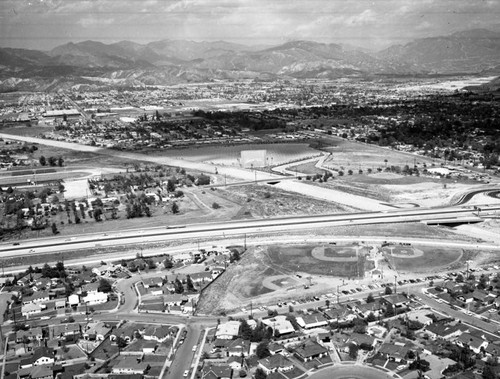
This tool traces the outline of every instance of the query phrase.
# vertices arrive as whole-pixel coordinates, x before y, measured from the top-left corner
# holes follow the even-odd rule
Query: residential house
[[[424,309],[418,309],[420,310],[416,310],[406,313],[406,318],[409,320],[419,322],[425,326],[429,326],[433,323],[433,319],[429,317],[428,316],[430,312],[428,310]]]
[[[249,355],[250,350],[250,346],[251,344],[249,340],[245,340],[241,338],[237,338],[230,343],[227,348],[227,352],[228,356],[245,357]]]
[[[170,338],[171,338],[172,334],[172,330],[170,327],[163,325],[158,326],[156,325],[148,325],[142,333],[144,340],[155,341],[161,343],[165,341]]]
[[[463,347],[467,346],[473,351],[477,354],[479,354],[480,353],[482,349],[486,349],[488,345],[488,341],[482,339],[469,333],[463,333],[457,337],[455,341],[457,345]]]
[[[150,341],[146,341],[143,343],[142,344],[142,352],[145,354],[153,354],[156,350],[158,346],[157,342],[152,340]]]
[[[106,303],[108,300],[108,296],[106,293],[100,292],[89,292],[89,293],[81,299],[84,304],[93,305]]]
[[[232,356],[228,358],[227,362],[226,362],[233,371],[234,372],[239,372],[244,366],[244,359],[243,359],[240,357],[234,356]]]
[[[390,304],[395,308],[400,308],[408,305],[410,301],[407,297],[402,294],[397,293],[397,294],[388,295],[383,297],[379,300],[385,304]]]
[[[120,337],[128,343],[133,340],[136,329],[133,325],[122,324],[121,326],[111,331],[110,337],[110,341],[113,342],[119,337]]]
[[[345,323],[350,322],[357,318],[356,314],[350,310],[344,307],[340,308],[334,308],[336,307],[325,310],[324,313],[330,321],[330,323]]]
[[[50,299],[49,293],[44,291],[40,291],[38,292],[34,292],[33,294],[22,299],[22,305],[37,304],[42,304],[49,301]]]
[[[353,343],[358,346],[359,346],[363,345],[364,347],[369,346],[374,347],[377,343],[377,339],[372,336],[365,334],[357,333],[353,332],[350,336],[350,337],[346,342],[346,346],[347,346],[351,343]]]
[[[73,295],[68,296],[68,300],[67,302],[70,307],[76,306],[79,305],[80,302],[79,295],[75,294],[71,294]]]
[[[216,334],[216,338],[221,339],[232,339],[238,336],[240,326],[240,322],[238,321],[227,321],[229,322],[219,324],[217,328]]]
[[[305,329],[309,329],[326,326],[328,325],[328,321],[326,317],[324,315],[320,313],[314,313],[310,314],[307,314],[296,318],[296,320],[300,327],[301,327]]]
[[[439,338],[447,340],[457,337],[464,332],[468,331],[468,327],[462,324],[455,324],[453,325],[440,322],[442,323],[435,323],[425,327],[425,331],[430,337],[431,339],[435,339]]]
[[[16,378],[23,379],[25,378],[30,379],[52,379],[54,376],[54,372],[52,366],[48,365],[43,365],[39,366],[34,366],[25,368],[21,368],[18,370]]]
[[[34,303],[29,303],[29,304],[21,306],[21,313],[23,317],[29,318],[34,315],[41,313],[46,307],[44,304]]]
[[[116,363],[114,365],[112,369],[112,373],[117,374],[142,374],[142,375],[146,374],[150,367],[150,365],[146,362],[138,362],[138,359],[134,356],[121,356],[121,359]]]
[[[25,359],[21,359],[19,367],[22,368],[26,368],[34,366],[46,365],[50,365],[54,364],[55,360],[55,354],[52,348],[43,347],[39,347],[34,350],[33,355]]]
[[[111,331],[111,328],[104,323],[102,322],[94,322],[87,324],[87,325],[84,332],[83,333],[83,337],[88,340],[91,340],[102,341],[108,336]]]
[[[289,334],[295,332],[295,330],[293,326],[289,320],[287,320],[286,316],[280,315],[270,318],[266,318],[261,320],[263,324],[267,326],[272,328],[274,332],[277,332],[281,336]]]
[[[405,359],[410,349],[406,347],[404,343],[397,342],[393,343],[384,343],[379,347],[378,353],[388,359],[392,359],[397,362],[401,362],[404,358]]]
[[[160,288],[163,284],[163,279],[159,277],[150,277],[152,278],[147,278],[143,279],[143,282],[144,288],[148,289],[151,288]]]
[[[167,295],[163,296],[163,301],[164,305],[169,307],[174,306],[179,306],[186,301],[187,301],[187,297],[183,295],[179,294],[173,294],[171,295]]]
[[[203,367],[202,372],[202,379],[231,379],[232,377],[232,370],[230,366],[226,364],[222,365],[212,365],[205,367]]]
[[[291,370],[294,368],[294,364],[286,357],[280,354],[276,354],[263,359],[260,359],[258,367],[259,367],[268,375],[273,372],[286,372]]]
[[[42,328],[40,327],[36,327],[26,330],[20,330],[16,332],[16,336],[15,338],[16,342],[21,343],[26,340],[30,341],[31,342],[38,340],[38,341],[42,340],[43,336]]]
[[[295,349],[294,354],[297,358],[304,362],[309,361],[313,359],[320,358],[327,355],[327,349],[315,341],[309,340],[300,345]]]

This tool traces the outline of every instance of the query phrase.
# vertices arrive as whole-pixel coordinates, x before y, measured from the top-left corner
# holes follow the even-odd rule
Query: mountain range
[[[249,46],[222,41],[208,42],[199,42],[176,40],[165,40],[143,44],[127,41],[108,44],[90,41],[60,45],[49,51],[42,51],[8,48],[0,48],[0,91],[23,90],[51,90],[63,88],[101,89],[114,87],[160,85],[221,79],[242,79],[271,80],[277,78],[304,78],[329,79],[345,77],[375,78],[382,76],[414,76],[468,74],[500,74],[500,33],[483,29],[475,29],[437,37],[418,39],[404,45],[394,45],[382,51],[372,53],[364,50],[333,43],[328,44],[309,41],[292,41],[276,46]]]

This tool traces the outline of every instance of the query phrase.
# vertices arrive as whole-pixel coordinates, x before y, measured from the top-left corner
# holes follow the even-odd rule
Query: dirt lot
[[[249,185],[245,186],[235,186],[215,190],[214,195],[219,196],[241,206],[240,212],[233,218],[255,218],[275,216],[296,215],[307,215],[346,212],[353,211],[347,207],[325,201],[313,199],[301,195],[289,193],[271,186]]]

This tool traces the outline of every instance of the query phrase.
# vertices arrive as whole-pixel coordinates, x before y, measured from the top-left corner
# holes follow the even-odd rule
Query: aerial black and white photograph
[[[500,379],[500,0],[0,0],[0,379]]]

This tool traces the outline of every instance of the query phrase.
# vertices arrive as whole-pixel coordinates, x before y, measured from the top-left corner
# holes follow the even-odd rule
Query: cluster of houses
[[[308,370],[337,362],[355,360],[358,354],[365,354],[362,359],[402,375],[411,372],[410,365],[417,360],[426,360],[429,364],[425,374],[431,379],[441,379],[444,371],[458,364],[457,359],[445,346],[452,345],[466,350],[477,359],[476,369],[483,367],[487,360],[498,356],[500,349],[500,339],[487,332],[435,312],[403,294],[392,294],[366,302],[359,301],[322,307],[317,310],[303,311],[291,314],[265,317],[257,321],[252,319],[245,321],[253,330],[260,324],[272,330],[272,339],[268,346],[270,355],[260,359],[256,358],[258,343],[242,338],[242,321],[232,320],[219,324],[208,345],[210,350],[206,356],[201,367],[201,378],[236,378],[241,370],[251,371],[260,368],[272,379],[281,379],[298,377]],[[353,348],[356,352],[352,355]]]
[[[199,251],[174,254],[170,256],[172,263],[177,264],[189,264],[196,263],[200,270],[191,274],[177,273],[166,277],[156,276],[145,278],[142,281],[143,292],[140,303],[139,310],[145,312],[164,312],[173,314],[192,313],[194,312],[201,290],[207,286],[225,271],[230,251],[224,248],[218,247],[214,247],[210,250],[200,249]],[[191,282],[193,287],[196,292],[189,292],[187,282]],[[182,286],[182,292],[178,287],[179,281]]]
[[[120,338],[123,350],[127,351],[127,345],[133,346],[133,342],[140,341],[140,347],[115,358],[108,373],[122,379],[127,379],[129,375],[137,375],[136,378],[141,378],[147,374],[153,377],[157,377],[166,357],[164,352],[158,355],[158,350],[161,345],[172,346],[172,342],[178,334],[178,328],[166,325],[142,325],[124,322],[112,325],[102,322],[92,322],[85,324],[72,323],[40,327],[18,331],[9,343],[9,348],[19,346],[15,352],[15,356],[21,356],[20,360],[14,361],[7,364],[5,378],[48,379],[59,378],[63,379],[85,374],[91,367],[87,363],[88,357],[94,357],[93,372],[105,362],[99,355],[93,356],[93,352],[108,340],[111,345],[117,345]],[[69,359],[65,355],[70,345],[80,353],[72,353]],[[156,365],[148,363],[147,356],[155,356],[153,360],[158,361]]]
[[[440,302],[449,303],[452,308],[465,310],[463,311],[467,313],[471,312],[490,320],[500,321],[500,279],[496,273],[477,275],[469,274],[465,273],[454,273],[445,280],[433,283],[434,287],[430,288],[426,291],[428,295],[435,298]]]
[[[102,281],[108,281],[102,276],[109,275],[109,268],[114,273],[122,269],[118,266],[106,265],[89,270],[67,269],[65,271],[68,276],[64,278],[56,277],[49,278],[44,276],[42,272],[36,272],[28,273],[21,277],[16,279],[15,285],[21,288],[19,299],[20,303],[20,315],[27,319],[35,317],[49,317],[59,314],[63,315],[68,310],[80,310],[84,307],[89,307],[108,302],[111,297],[115,299],[116,295],[109,291],[110,285],[108,286],[108,290],[103,289]],[[73,287],[70,293],[68,289],[70,282]],[[9,278],[12,285],[13,278]],[[28,295],[21,295],[25,293]]]

